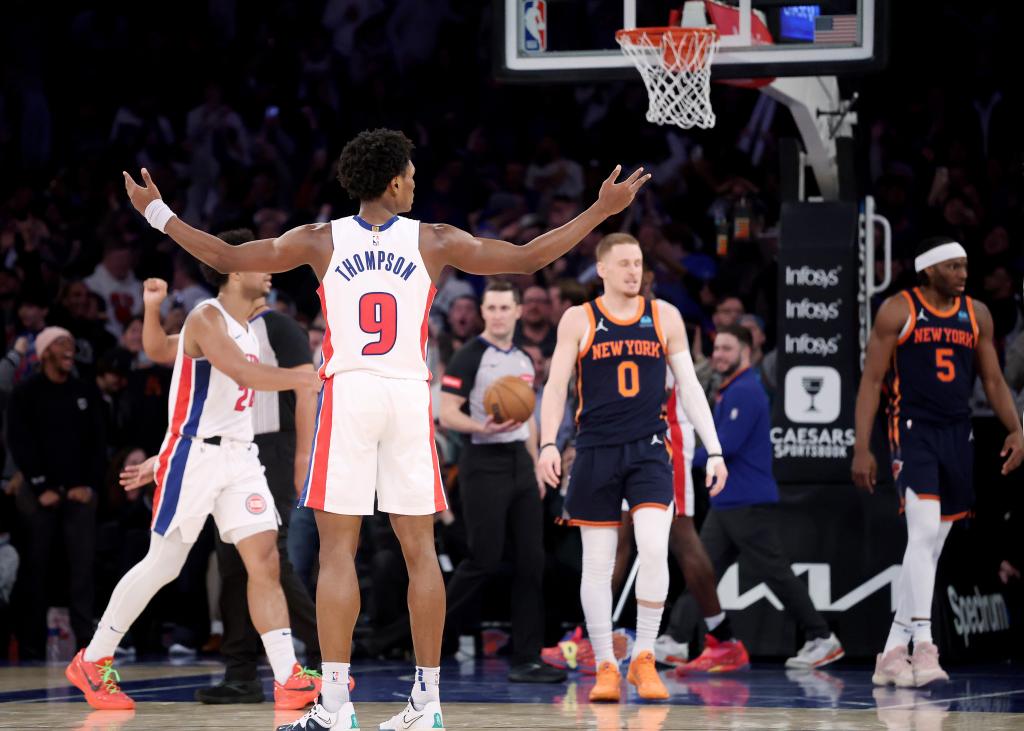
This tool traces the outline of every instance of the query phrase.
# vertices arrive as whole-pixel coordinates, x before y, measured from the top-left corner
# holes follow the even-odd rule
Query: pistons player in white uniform
[[[120,688],[111,659],[124,634],[160,588],[177,577],[208,516],[212,515],[223,541],[236,545],[247,569],[250,616],[262,638],[275,678],[275,707],[298,710],[316,700],[320,683],[318,675],[304,670],[296,663],[285,600],[279,581],[279,560],[276,544],[279,519],[253,442],[252,407],[256,391],[319,390],[322,382],[311,373],[259,364],[259,343],[245,321],[254,301],[263,295],[265,274],[221,274],[211,272],[212,281],[220,286],[218,297],[200,302],[190,314],[179,337],[169,399],[168,431],[159,454],[121,476],[126,488],[139,487],[156,479],[151,541],[147,555],[118,582],[90,645],[79,652],[65,670],[68,679],[85,693],[87,701],[96,709],[131,710],[135,703]]]
[[[604,220],[624,209],[650,177],[638,170],[619,183],[620,166],[602,184],[598,200],[575,219],[523,245],[476,237],[452,226],[419,222],[399,215],[411,210],[415,184],[411,142],[399,131],[380,129],[361,133],[345,146],[338,163],[339,182],[359,204],[358,215],[326,223],[300,226],[275,239],[257,240],[234,248],[178,219],[161,198],[147,171],[142,170],[142,187],[124,172],[127,191],[135,208],[188,252],[219,271],[281,272],[309,264],[321,282],[319,293],[327,323],[320,376],[324,379],[310,468],[302,503],[315,511],[321,542],[317,605],[324,678],[320,701],[303,717],[281,729],[358,728],[347,685],[353,630],[359,611],[359,592],[354,560],[362,517],[377,507],[389,512],[410,576],[408,598],[416,663],[412,692],[405,710],[379,726],[383,729],[444,728],[438,692],[441,639],[445,612],[444,587],[435,551],[432,515],[446,506],[434,443],[425,352],[428,338],[428,315],[437,282],[446,265],[474,274],[532,273],[561,257]]]

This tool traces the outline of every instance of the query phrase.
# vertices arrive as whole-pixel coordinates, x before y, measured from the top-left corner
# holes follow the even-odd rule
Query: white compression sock
[[[618,537],[616,527],[581,526],[582,554],[582,572],[580,590],[580,597],[590,641],[593,648],[596,663],[609,662],[616,663],[612,642],[612,594],[611,583]]]
[[[895,620],[891,626],[890,632],[883,650],[883,655],[886,654],[896,647],[903,646],[905,649],[909,644],[912,637],[911,627]]]
[[[322,662],[322,677],[321,702],[328,711],[332,713],[338,712],[342,706],[350,700],[349,691],[349,683],[350,663]]]
[[[932,499],[921,499],[911,490],[907,490],[905,496],[905,513],[907,522],[908,540],[901,570],[901,581],[906,600],[906,606],[901,605],[897,620],[910,627],[912,620],[930,619],[937,564],[936,546],[943,532],[940,501]]]
[[[655,507],[643,507],[633,513],[634,534],[639,556],[639,568],[636,581],[635,593],[638,601],[636,639],[632,655],[634,659],[645,651],[653,651],[654,643],[660,628],[663,609],[669,586],[668,543],[672,517],[672,510]],[[640,601],[659,605],[655,607],[640,605]]]
[[[704,618],[705,623],[709,632],[713,632],[726,618],[726,613],[723,611],[713,616]]]
[[[149,550],[144,558],[127,572],[116,585],[96,631],[84,654],[86,662],[95,662],[103,658],[112,656],[124,634],[159,590],[178,576],[192,546],[181,541],[179,532],[174,532],[171,538],[152,533]]]
[[[431,701],[439,702],[439,691],[440,667],[428,667],[416,666],[414,680],[411,695],[411,699],[415,707],[421,708],[427,703]]]
[[[275,682],[284,685],[293,673],[295,665],[297,664],[291,630],[287,627],[268,631],[260,636],[274,674]]]

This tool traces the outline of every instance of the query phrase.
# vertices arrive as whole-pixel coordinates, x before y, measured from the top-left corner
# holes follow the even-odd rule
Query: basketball
[[[535,403],[535,395],[531,385],[517,376],[505,376],[493,382],[484,394],[484,410],[498,423],[510,420],[518,422],[524,422],[533,414]]]

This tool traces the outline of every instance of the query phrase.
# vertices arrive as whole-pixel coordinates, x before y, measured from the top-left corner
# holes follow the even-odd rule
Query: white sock
[[[432,701],[439,702],[439,691],[440,667],[428,667],[416,666],[414,680],[411,695],[411,699],[415,707],[421,708],[427,703]]]
[[[582,526],[581,535],[583,552],[580,596],[588,633],[597,666],[604,662],[615,662],[612,639],[612,599],[611,582],[618,537],[616,527],[598,527]]]
[[[655,642],[660,626],[664,607],[653,608],[637,604],[637,611],[636,636],[631,659],[635,659],[643,652],[648,651],[653,652]]]
[[[907,647],[912,639],[912,632],[911,627],[895,620],[892,624],[883,652],[883,655],[900,646]]]
[[[716,615],[709,617],[705,617],[704,620],[707,626],[708,631],[711,632],[723,622],[726,616],[726,612],[722,611]]]
[[[932,625],[931,620],[923,620],[915,619],[912,623],[912,636],[915,647],[922,643],[933,643],[932,630]]]
[[[274,674],[275,681],[280,684],[284,684],[293,673],[294,667],[297,663],[290,627],[268,631],[260,636]]]
[[[349,691],[349,683],[350,663],[322,662],[322,675],[321,704],[331,713],[337,713],[342,706],[350,700]]]
[[[125,633],[125,630],[118,630],[107,624],[101,623],[96,630],[90,643],[86,648],[83,657],[86,662],[96,662],[103,658],[112,656],[115,650],[120,643]]]

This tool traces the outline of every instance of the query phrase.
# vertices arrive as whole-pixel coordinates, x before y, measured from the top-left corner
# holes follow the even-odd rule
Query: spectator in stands
[[[114,336],[119,336],[132,316],[141,313],[142,305],[142,289],[140,281],[133,274],[134,260],[134,252],[128,243],[119,239],[110,239],[105,245],[103,258],[90,276],[85,279],[85,283],[89,290],[103,298],[107,315],[106,327]]]
[[[24,583],[26,608],[20,635],[23,659],[42,659],[46,640],[46,616],[58,567],[63,566],[68,575],[71,626],[79,643],[88,642],[93,632],[93,570],[97,492],[106,469],[106,443],[102,412],[94,386],[73,376],[74,340],[68,331],[52,326],[41,331],[35,341],[42,369],[14,389],[8,409],[8,424],[19,425],[8,429],[7,438],[13,459],[24,475],[24,485],[17,497],[18,510],[27,529],[29,543],[19,581]],[[56,555],[57,545],[64,545],[64,557]]]
[[[173,276],[171,283],[171,289],[161,308],[161,317],[166,318],[171,309],[179,308],[187,315],[199,301],[212,297],[210,290],[203,284],[198,262],[186,252],[179,250],[175,256]]]
[[[479,317],[477,301],[474,296],[466,295],[457,298],[453,301],[448,311],[447,320],[449,332],[454,341],[460,346],[478,334],[483,327]]]
[[[522,316],[516,326],[514,341],[518,347],[531,344],[539,346],[545,357],[550,357],[553,353],[557,335],[556,327],[552,324],[551,315],[551,299],[547,290],[540,286],[535,285],[526,288],[523,293]]]

